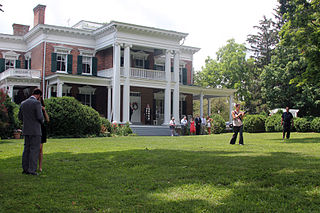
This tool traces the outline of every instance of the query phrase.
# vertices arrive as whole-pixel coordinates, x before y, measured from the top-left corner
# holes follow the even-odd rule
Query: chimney
[[[34,13],[34,27],[38,25],[39,24],[44,24],[45,20],[45,10],[46,6],[44,5],[40,5],[40,4],[38,5],[33,9]]]
[[[12,25],[13,29],[13,35],[22,36],[26,34],[29,30],[29,27],[31,26],[18,24],[14,24]]]

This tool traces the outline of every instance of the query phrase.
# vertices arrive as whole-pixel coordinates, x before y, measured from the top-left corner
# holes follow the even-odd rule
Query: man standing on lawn
[[[39,175],[36,173],[37,165],[37,161],[39,157],[41,138],[42,133],[41,130],[41,124],[45,121],[42,113],[42,109],[40,101],[39,101],[42,95],[42,91],[40,89],[36,88],[33,92],[31,97],[21,103],[18,116],[23,123],[24,147],[22,158],[22,162],[23,174]]]
[[[293,127],[294,123],[293,121],[293,117],[292,113],[289,112],[289,108],[287,105],[286,110],[287,111],[282,114],[281,122],[282,127],[283,125],[283,139],[285,138],[285,134],[286,134],[286,138],[289,139],[290,137],[291,124]]]

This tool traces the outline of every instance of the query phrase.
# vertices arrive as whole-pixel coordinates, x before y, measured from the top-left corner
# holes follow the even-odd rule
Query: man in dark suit
[[[201,123],[201,119],[199,115],[197,115],[195,119],[196,129],[196,135],[200,135]]]
[[[42,91],[39,89],[35,89],[33,92],[31,97],[21,103],[18,116],[23,123],[23,134],[25,139],[24,144],[24,148],[22,158],[22,162],[23,174],[39,175],[36,173],[37,165],[37,161],[39,157],[39,153],[42,133],[41,130],[41,124],[43,123],[44,119],[42,112],[41,104],[39,100],[42,95]]]

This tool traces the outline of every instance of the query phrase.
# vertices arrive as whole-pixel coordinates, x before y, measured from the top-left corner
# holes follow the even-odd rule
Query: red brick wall
[[[29,27],[31,26],[26,25],[16,24],[11,25],[13,26],[13,35],[23,36],[24,35],[29,31]]]
[[[97,61],[97,68],[98,72],[100,70],[108,69],[113,67],[113,47],[110,47],[110,48],[99,51],[96,53]]]
[[[186,63],[187,73],[187,83],[188,85],[192,84],[192,78],[191,80],[192,76],[192,62],[190,61],[183,61]]]
[[[193,115],[193,95],[189,94],[186,94],[186,100],[185,98],[186,104],[186,114],[189,115]]]
[[[31,50],[31,69],[40,70],[42,70],[43,62],[43,48],[44,44],[42,43],[38,45]]]

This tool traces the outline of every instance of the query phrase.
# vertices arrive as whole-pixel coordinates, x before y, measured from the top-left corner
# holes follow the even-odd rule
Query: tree
[[[266,16],[263,16],[263,20],[259,20],[259,26],[254,26],[254,28],[258,29],[258,30],[257,34],[253,35],[253,34],[248,35],[247,41],[250,45],[249,51],[253,52],[253,57],[258,68],[262,68],[266,65],[270,63],[272,54],[272,50],[276,47],[276,45],[279,41],[278,35],[279,29],[277,28],[277,24],[271,19],[267,19]]]
[[[248,68],[246,58],[246,48],[244,44],[237,44],[234,39],[227,40],[227,44],[218,50],[216,59],[207,58],[206,61],[205,67],[202,67],[202,71],[196,74],[195,79],[195,83],[202,86],[215,88],[220,87],[232,89],[236,89],[236,100],[242,101],[247,94],[246,86],[247,74],[247,70]]]
[[[283,10],[284,14],[283,15],[285,22],[282,28],[280,33],[281,39],[281,43],[286,46],[291,46],[292,43],[295,43],[298,49],[300,54],[306,59],[307,63],[307,67],[305,71],[295,77],[293,81],[298,84],[298,86],[308,83],[308,84],[312,83],[318,86],[320,85],[320,6],[320,0],[293,0],[289,1],[280,1],[284,9]]]

